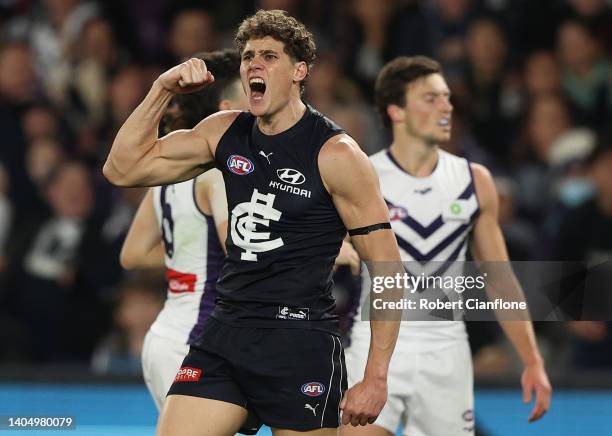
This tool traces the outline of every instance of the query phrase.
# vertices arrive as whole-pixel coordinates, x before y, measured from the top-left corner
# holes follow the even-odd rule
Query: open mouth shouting
[[[263,99],[266,89],[266,85],[263,79],[259,77],[252,77],[249,81],[250,94],[249,98],[252,103],[260,103]]]

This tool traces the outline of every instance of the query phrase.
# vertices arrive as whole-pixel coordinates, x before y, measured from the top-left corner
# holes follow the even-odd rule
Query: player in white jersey
[[[453,262],[465,260],[469,241],[476,261],[508,261],[507,249],[497,221],[498,197],[488,169],[438,149],[439,144],[450,139],[452,108],[449,91],[438,62],[425,57],[401,58],[392,61],[383,68],[376,82],[376,104],[386,125],[392,128],[393,142],[389,148],[372,156],[371,160],[379,176],[382,193],[388,205],[392,227],[396,235],[403,261],[422,267],[430,275],[443,275]],[[473,391],[473,376],[470,351],[464,321],[409,321],[402,323],[395,352],[390,363],[388,400],[375,424],[359,428],[346,426],[342,428],[343,436],[382,436],[395,433],[399,425],[403,424],[405,434],[412,436],[446,436],[474,434]],[[524,363],[524,370],[521,380],[525,402],[531,401],[532,391],[536,392],[535,405],[529,417],[530,422],[539,418],[549,409],[551,389],[530,321],[499,321]],[[365,366],[369,340],[369,329],[358,313],[351,336],[351,344],[346,353],[349,385],[355,382]],[[447,297],[451,300],[459,294],[452,292]]]
[[[224,243],[227,233],[227,207],[223,179],[219,170],[211,169],[197,178],[176,184],[151,188],[145,197],[132,224],[121,253],[121,262],[125,269],[165,266],[168,285],[167,299],[162,310],[148,332],[143,346],[142,363],[145,382],[158,408],[160,408],[183,360],[189,349],[189,345],[200,333],[204,323],[214,308],[215,285],[225,254]],[[164,122],[167,133],[182,128],[191,128],[202,119],[219,110],[233,109],[246,110],[248,103],[239,78],[240,57],[236,51],[225,50],[200,55],[216,78],[215,82],[198,93],[176,96],[164,117]]]

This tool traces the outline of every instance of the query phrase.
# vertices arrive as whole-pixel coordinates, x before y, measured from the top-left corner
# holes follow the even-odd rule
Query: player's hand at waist
[[[214,77],[211,72],[207,70],[206,64],[203,60],[196,58],[192,58],[168,70],[159,76],[157,82],[167,91],[177,94],[185,94],[199,91],[209,84],[214,82]]]
[[[342,412],[342,425],[352,424],[353,426],[373,424],[387,401],[387,383],[385,378],[364,378],[364,380],[357,383],[346,392],[340,404]]]
[[[532,399],[532,392],[535,391],[535,403],[528,419],[529,422],[533,422],[541,418],[547,412],[550,407],[552,390],[543,362],[537,362],[525,366],[522,374],[521,381],[523,392],[523,402],[530,403]]]

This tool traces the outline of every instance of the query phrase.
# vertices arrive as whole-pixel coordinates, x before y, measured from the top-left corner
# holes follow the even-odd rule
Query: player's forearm
[[[165,261],[164,250],[161,243],[152,248],[137,250],[124,247],[120,255],[120,262],[123,268],[127,270],[150,268],[161,268],[165,266]]]
[[[370,348],[366,367],[363,379],[370,378],[374,380],[386,381],[390,359],[394,350],[400,326],[400,322],[396,320],[394,321],[375,321],[370,321],[371,335]]]
[[[133,184],[137,178],[136,170],[139,162],[146,155],[151,152],[158,138],[158,130],[161,119],[173,95],[165,89],[156,80],[145,98],[124,123],[118,132],[113,143],[103,170],[105,177],[112,183],[118,185],[126,185]]]
[[[527,366],[535,364],[542,364],[543,360],[538,349],[535,335],[531,321],[500,321],[500,324],[504,332],[511,342],[513,346],[519,355],[524,365]]]

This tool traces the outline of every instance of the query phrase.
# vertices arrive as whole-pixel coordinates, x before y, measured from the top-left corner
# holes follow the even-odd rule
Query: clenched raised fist
[[[192,58],[170,69],[159,76],[158,80],[163,88],[170,92],[178,94],[185,94],[199,91],[209,84],[214,82],[214,76],[208,71],[204,61],[197,58]]]

